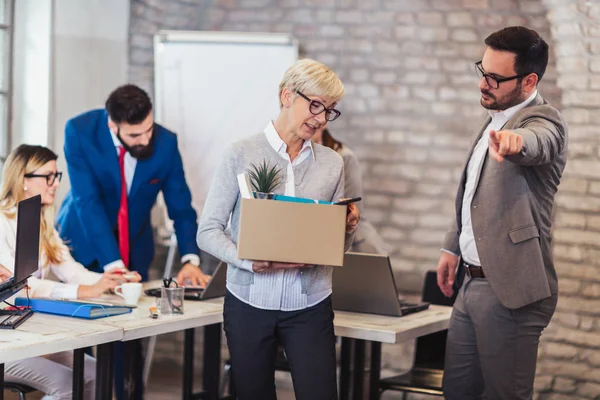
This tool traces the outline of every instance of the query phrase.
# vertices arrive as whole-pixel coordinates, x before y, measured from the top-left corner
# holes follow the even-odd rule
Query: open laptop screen
[[[16,283],[20,282],[33,274],[38,269],[39,261],[39,247],[40,229],[41,207],[41,196],[38,195],[22,201],[18,204],[17,227],[14,274]]]

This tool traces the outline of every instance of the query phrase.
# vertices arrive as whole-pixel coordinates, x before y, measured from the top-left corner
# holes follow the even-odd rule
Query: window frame
[[[4,20],[0,24],[0,31],[5,32],[5,37],[6,41],[3,46],[2,53],[0,57],[2,61],[6,63],[2,69],[4,75],[3,79],[5,83],[5,87],[0,87],[0,95],[3,97],[5,110],[0,111],[4,113],[5,117],[3,129],[5,133],[5,137],[0,137],[0,139],[3,143],[4,147],[4,151],[0,155],[0,162],[3,164],[10,150],[12,142],[11,137],[12,113],[13,80],[14,44],[14,40],[15,0],[0,0],[4,2],[5,12]]]

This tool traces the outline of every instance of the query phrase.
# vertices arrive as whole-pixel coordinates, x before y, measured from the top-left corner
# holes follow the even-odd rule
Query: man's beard
[[[521,82],[512,90],[512,91],[505,95],[502,99],[498,100],[494,95],[487,91],[481,90],[481,93],[484,94],[493,100],[492,103],[484,104],[483,99],[481,101],[481,105],[485,108],[489,110],[493,110],[502,111],[512,107],[524,101],[521,94],[522,86]]]
[[[145,145],[138,145],[130,146],[125,143],[122,139],[120,135],[120,129],[118,129],[116,135],[118,139],[122,145],[131,156],[139,160],[144,160],[150,158],[153,154],[156,132],[153,131],[150,139],[148,144],[144,146]]]

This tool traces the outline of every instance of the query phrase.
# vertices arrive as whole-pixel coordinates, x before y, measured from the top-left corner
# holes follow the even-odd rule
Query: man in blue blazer
[[[99,271],[115,269],[137,271],[145,281],[154,255],[153,233],[150,221],[151,209],[156,201],[159,191],[163,193],[169,216],[173,220],[183,265],[177,277],[180,283],[186,281],[195,285],[205,285],[209,277],[200,270],[199,250],[196,244],[197,215],[191,205],[191,194],[187,185],[175,134],[154,122],[151,100],[145,91],[134,85],[124,85],[114,90],[109,96],[103,109],[88,111],[69,120],[65,128],[65,152],[71,187],[59,211],[58,220],[59,234],[69,245],[75,259],[92,270]],[[124,384],[124,347],[119,342],[115,348],[115,387],[118,399],[122,397]],[[142,368],[135,369],[133,386],[136,400],[143,397]],[[134,340],[136,364],[141,367],[141,344]]]
[[[196,285],[205,285],[209,279],[199,268],[199,250],[195,241],[197,229],[197,215],[191,204],[191,194],[187,185],[175,134],[154,122],[151,100],[145,91],[134,85],[124,85],[113,91],[108,98],[104,109],[88,111],[69,120],[65,128],[65,153],[71,186],[58,214],[59,235],[69,244],[75,259],[92,270],[101,271],[115,268],[137,271],[145,281],[154,255],[154,246],[150,214],[159,192],[163,193],[169,216],[173,220],[183,265],[177,277],[179,282],[187,281]]]

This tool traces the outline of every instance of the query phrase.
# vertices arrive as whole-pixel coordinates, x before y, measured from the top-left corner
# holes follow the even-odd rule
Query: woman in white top
[[[0,266],[0,283],[8,279],[13,276],[12,272],[1,265]]]
[[[361,214],[361,221],[356,231],[355,238],[350,251],[355,252],[375,254],[388,254],[387,245],[383,239],[378,233],[374,227],[363,214],[363,204],[364,200],[362,171],[358,159],[353,151],[345,144],[335,139],[330,133],[327,128],[324,127],[316,132],[312,139],[315,142],[321,144],[334,150],[343,158],[344,164],[345,185],[344,196],[346,198],[362,197],[363,201],[356,203]]]
[[[99,297],[107,290],[115,288],[121,282],[122,274],[101,274],[89,271],[73,259],[67,247],[54,227],[54,210],[53,205],[56,191],[60,183],[62,173],[57,171],[56,154],[43,146],[20,145],[9,156],[4,166],[0,188],[0,264],[13,273],[16,241],[16,206],[19,201],[41,194],[40,251],[39,270],[28,281],[29,297],[41,297],[79,299]],[[37,357],[5,364],[5,381],[25,384],[40,390],[55,400],[66,400],[72,398],[72,352],[63,352],[41,357]],[[86,354],[84,372],[84,399],[92,399],[94,394],[95,378],[95,360]],[[48,279],[50,272],[61,282]],[[134,281],[142,280],[140,276],[136,274]]]

